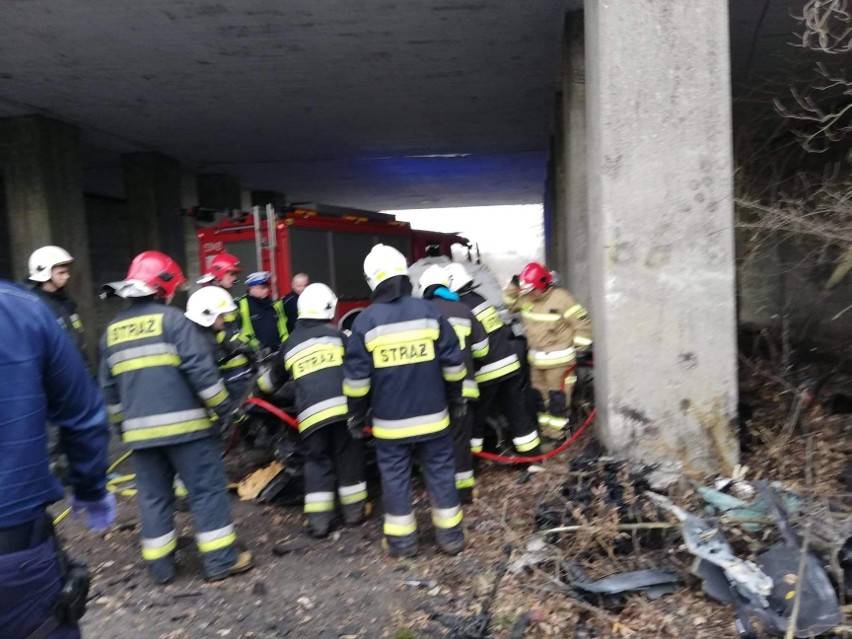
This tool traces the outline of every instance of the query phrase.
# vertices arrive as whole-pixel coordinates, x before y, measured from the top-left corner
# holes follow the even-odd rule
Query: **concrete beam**
[[[596,387],[601,438],[610,449],[639,460],[669,462],[692,473],[729,472],[738,459],[738,441],[732,429],[737,407],[730,78],[728,6],[715,0],[645,0],[587,0],[585,12],[587,131],[592,309],[596,342]]]
[[[219,210],[240,210],[242,206],[242,191],[238,177],[225,174],[204,174],[197,177],[198,204],[203,207]]]
[[[96,361],[97,335],[91,334],[94,321],[95,288],[92,283],[86,216],[83,196],[79,133],[76,127],[54,119],[34,115],[0,120],[0,164],[3,168],[5,199],[13,279],[20,281],[28,276],[27,266],[29,255],[35,249],[46,244],[56,244],[68,250],[75,259],[69,285],[70,293],[79,303],[79,313],[85,326],[91,327],[88,340],[90,361]]]

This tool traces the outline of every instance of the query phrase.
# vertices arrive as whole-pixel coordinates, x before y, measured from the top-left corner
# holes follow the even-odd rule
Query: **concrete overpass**
[[[62,243],[77,257],[75,292],[85,303],[89,326],[96,325],[95,284],[119,277],[133,253],[156,246],[192,264],[193,224],[172,215],[175,208],[194,204],[235,209],[256,199],[284,198],[380,209],[546,202],[549,257],[591,309],[596,328],[600,434],[613,449],[647,459],[674,460],[699,473],[733,465],[739,451],[729,426],[737,415],[732,208],[731,87],[776,69],[775,56],[789,41],[791,0],[728,4],[722,0],[532,0],[426,0],[422,2],[327,0],[151,0],[147,1],[8,0],[0,6],[0,152],[5,206],[0,221],[0,274],[21,279],[30,250],[45,243]]]

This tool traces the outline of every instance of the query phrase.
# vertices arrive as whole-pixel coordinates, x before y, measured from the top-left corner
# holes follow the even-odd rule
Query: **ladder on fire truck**
[[[258,206],[252,206],[252,212],[254,231],[256,262],[258,271],[264,270],[264,257],[266,257],[270,266],[271,286],[273,291],[278,291],[277,270],[275,255],[277,250],[276,215],[275,208],[272,204],[268,204],[264,207]],[[265,219],[261,222],[261,211],[265,207]],[[261,228],[265,221],[265,238]]]

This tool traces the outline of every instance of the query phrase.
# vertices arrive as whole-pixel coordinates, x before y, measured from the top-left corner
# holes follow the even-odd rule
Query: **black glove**
[[[462,398],[450,402],[449,409],[451,424],[461,423],[465,418],[467,414],[468,408],[466,400]]]
[[[355,416],[350,416],[347,421],[347,428],[351,437],[355,440],[361,441],[367,438],[367,433],[363,430],[367,422],[367,415],[357,417]]]
[[[511,280],[511,284],[515,286],[520,286],[519,277],[517,274],[512,276]]]

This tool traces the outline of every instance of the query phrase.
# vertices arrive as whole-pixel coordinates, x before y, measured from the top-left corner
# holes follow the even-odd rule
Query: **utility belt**
[[[51,616],[26,637],[26,639],[45,639],[59,626],[72,626],[82,617],[85,612],[91,578],[86,563],[81,560],[71,557],[64,552],[55,533],[52,520],[46,511],[30,522],[12,527],[0,529],[0,554],[23,552],[53,540],[62,587]]]

